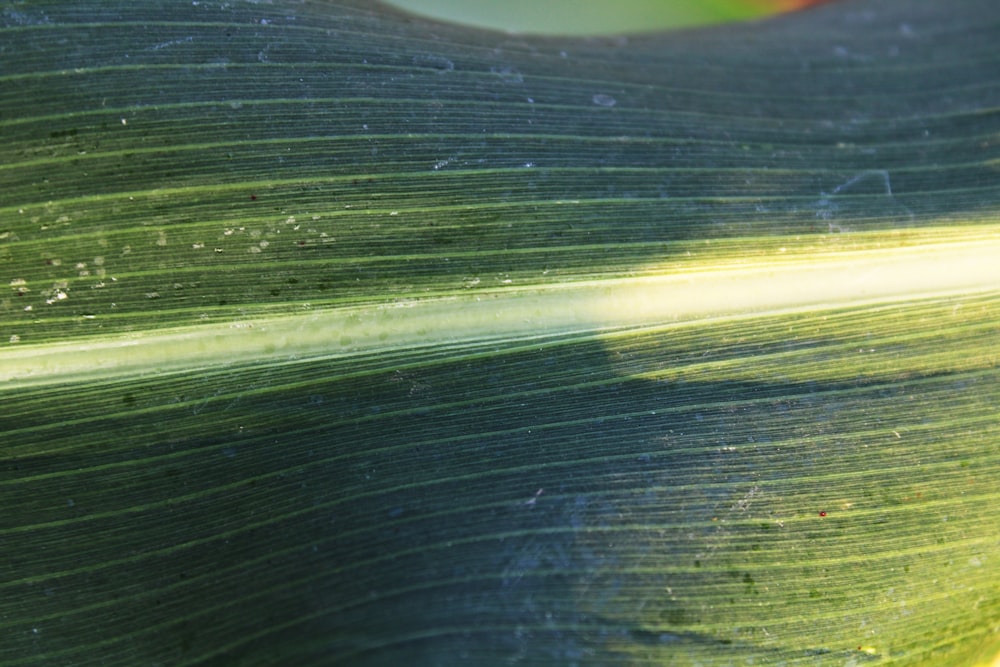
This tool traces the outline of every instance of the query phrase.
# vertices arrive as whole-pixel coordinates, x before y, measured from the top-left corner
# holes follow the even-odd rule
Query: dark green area
[[[838,233],[988,222],[998,200],[1000,97],[996,10],[990,2],[967,2],[951,8],[922,1],[870,10],[833,6],[756,25],[620,40],[518,39],[323,3],[129,6],[46,3],[6,8],[0,114],[0,256],[13,282],[0,302],[5,332],[29,343],[157,328],[165,311],[172,326],[298,310],[306,303],[323,306],[502,288],[626,274],[651,261],[681,269],[694,251],[702,260],[717,250],[697,246],[707,240],[746,240],[743,252],[770,236],[813,236],[825,243]]]
[[[650,328],[617,334],[453,344],[339,358],[228,359],[229,364],[170,373],[0,386],[0,665],[728,665],[961,665],[996,654],[1000,599],[996,480],[1000,478],[1000,293],[995,291]],[[516,287],[685,270],[696,258],[731,262],[788,247],[803,255],[920,243],[923,230],[995,228],[1000,200],[1000,13],[992,0],[851,0],[757,25],[622,40],[523,39],[425,23],[359,2],[28,2],[0,6],[0,367],[23,347],[267,315],[448,294],[502,295],[508,280]]]
[[[605,339],[555,339],[517,350],[472,349],[448,355],[302,362],[23,391],[10,415],[1,490],[19,509],[1,518],[6,562],[2,664],[74,664],[98,655],[111,664],[343,664],[428,663],[459,654],[484,662],[631,664],[651,660],[717,664],[751,655],[805,665],[826,654],[835,662],[857,654],[858,644],[890,642],[893,664],[926,664],[928,634],[946,620],[967,637],[941,654],[956,658],[990,634],[982,619],[1000,610],[1000,588],[989,564],[999,553],[984,509],[996,504],[1000,430],[991,409],[1000,400],[995,341],[975,360],[934,368],[937,350],[967,346],[961,332],[991,326],[987,340],[1000,341],[990,297],[962,301],[963,327],[902,342],[888,351],[906,371],[802,382],[782,376],[789,345],[773,338],[774,327],[808,334],[796,363],[824,365],[855,338],[892,330],[894,316],[931,320],[950,317],[952,300],[736,322],[707,329],[672,328]],[[741,358],[761,369],[754,382],[717,377],[700,350]]]

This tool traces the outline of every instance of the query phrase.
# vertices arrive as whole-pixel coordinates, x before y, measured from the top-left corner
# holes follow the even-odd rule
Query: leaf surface
[[[987,665],[998,654],[1000,532],[992,514],[1000,471],[1000,356],[999,14],[993,2],[845,1],[759,23],[626,39],[530,39],[430,23],[363,2],[7,3],[0,14],[0,258],[8,289],[0,301],[0,502],[0,665],[575,664]]]

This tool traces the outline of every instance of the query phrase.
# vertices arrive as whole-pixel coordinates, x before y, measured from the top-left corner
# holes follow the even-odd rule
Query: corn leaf
[[[6,283],[0,302],[0,666],[75,665],[990,665],[1000,657],[1000,529],[994,516],[1000,476],[1000,12],[993,0],[849,0],[757,23],[616,39],[525,38],[436,23],[367,2],[108,2],[5,2],[0,13],[0,259]]]

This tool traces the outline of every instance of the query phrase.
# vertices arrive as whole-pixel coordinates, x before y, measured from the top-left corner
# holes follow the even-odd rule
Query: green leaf
[[[522,34],[581,35],[604,35],[652,31],[754,18],[785,9],[791,9],[795,3],[766,0],[675,0],[664,2],[660,0],[619,0],[614,3],[592,1],[548,0],[544,3],[535,3],[528,0],[510,0],[501,4],[478,0],[390,0],[388,4],[426,16],[480,27],[511,31]]]
[[[1000,498],[1000,357],[999,15],[994,2],[848,1],[755,24],[628,39],[529,39],[427,22],[362,2],[5,3],[0,18],[0,261],[8,285],[0,300],[0,665],[291,665],[352,664],[991,665],[1000,653],[1000,531],[991,510]]]

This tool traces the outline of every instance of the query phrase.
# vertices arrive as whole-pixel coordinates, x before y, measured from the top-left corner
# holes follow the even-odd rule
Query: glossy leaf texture
[[[202,2],[6,2],[0,15],[0,265],[5,270],[0,324],[0,666],[54,665],[989,665],[1000,652],[1000,530],[992,511],[1000,497],[1000,254],[1000,12],[992,1],[842,1],[758,23],[620,39],[531,39],[425,22],[368,2]]]

